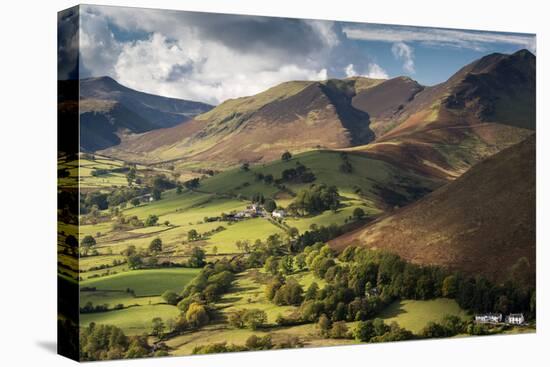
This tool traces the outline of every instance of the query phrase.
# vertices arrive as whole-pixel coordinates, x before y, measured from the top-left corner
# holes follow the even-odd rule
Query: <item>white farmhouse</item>
[[[275,218],[284,218],[285,214],[286,213],[282,210],[274,210],[272,213],[272,217]]]
[[[517,314],[511,314],[506,317],[506,322],[510,324],[520,325],[524,323],[525,321],[524,315],[521,313]]]
[[[498,323],[502,322],[502,314],[498,313],[499,314],[493,314],[491,313],[487,314],[475,315],[475,321],[479,323]]]

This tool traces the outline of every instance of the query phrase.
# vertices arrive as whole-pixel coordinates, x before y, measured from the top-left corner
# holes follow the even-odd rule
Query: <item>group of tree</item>
[[[286,278],[280,274],[272,278],[267,284],[265,288],[265,295],[266,299],[280,306],[285,305],[290,305],[299,306],[302,302],[304,298],[303,294],[304,292],[302,287],[294,278]]]
[[[200,179],[198,178],[194,178],[184,182],[184,186],[188,189],[192,190],[197,189],[200,185]]]
[[[185,288],[179,295],[170,292],[166,292],[163,297],[167,303],[176,304],[178,308],[181,312],[181,316],[176,320],[175,330],[180,332],[191,329],[196,329],[208,324],[210,320],[214,317],[214,308],[210,305],[220,299],[222,295],[229,290],[235,278],[235,274],[244,270],[245,266],[240,259],[223,259],[215,262],[204,265],[200,272]]]
[[[263,181],[265,184],[270,185],[275,181],[274,176],[271,174],[264,174],[261,172],[255,172],[254,174],[256,181]]]
[[[153,355],[151,346],[148,343],[146,336],[126,336],[120,328],[112,325],[98,325],[90,322],[89,326],[82,328],[80,332],[79,341],[80,349],[79,347],[80,360],[85,361],[93,361],[117,359],[128,358],[141,358]]]
[[[287,323],[317,322],[322,314],[333,322],[342,321],[365,321],[373,318],[392,302],[398,299],[411,299],[424,300],[442,297],[454,298],[462,308],[476,312],[525,312],[529,310],[534,313],[534,290],[509,283],[498,287],[482,277],[469,277],[456,273],[450,273],[436,266],[423,266],[407,263],[395,254],[361,248],[349,247],[336,258],[336,254],[326,245],[318,243],[304,249],[301,254],[306,267],[314,273],[316,277],[325,281],[326,285],[321,289],[315,281],[303,292],[292,278],[285,279],[289,262],[288,255],[272,255],[265,258],[264,269],[273,276],[266,286],[266,299],[280,305],[300,305],[300,316],[292,320],[281,320]],[[384,340],[398,337],[394,335],[387,335]],[[394,334],[399,334],[400,330],[393,330]],[[299,255],[295,255],[293,259],[294,263]]]
[[[232,352],[279,349],[300,348],[304,346],[303,342],[297,336],[290,336],[277,342],[278,343],[273,342],[271,335],[268,334],[261,337],[254,334],[248,337],[244,345],[228,344],[226,342],[209,344],[198,346],[193,349],[192,354],[208,354]]]
[[[280,183],[286,182],[295,183],[309,183],[314,182],[316,178],[313,172],[308,168],[304,165],[297,161],[295,168],[290,168],[284,169],[281,173],[281,178],[277,181]]]
[[[232,326],[238,328],[248,328],[252,330],[256,330],[261,327],[265,325],[267,321],[267,315],[265,311],[257,309],[240,309],[231,312],[228,317],[228,323]]]
[[[319,214],[326,210],[337,210],[340,204],[340,199],[337,188],[334,186],[329,186],[322,184],[320,185],[313,185],[300,191],[296,196],[293,202],[289,206],[289,210],[294,211],[298,214]]]

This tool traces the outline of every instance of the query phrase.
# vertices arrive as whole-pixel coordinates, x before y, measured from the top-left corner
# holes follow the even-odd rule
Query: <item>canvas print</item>
[[[58,13],[58,198],[59,353],[73,359],[87,361],[312,347],[536,332],[535,245],[536,37],[528,34],[118,7],[82,5]]]

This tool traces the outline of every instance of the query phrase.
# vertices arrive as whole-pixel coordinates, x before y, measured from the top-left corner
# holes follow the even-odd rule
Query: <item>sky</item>
[[[391,78],[399,76],[409,76],[424,85],[433,85],[444,81],[461,67],[492,52],[511,53],[524,48],[536,53],[535,36],[530,34],[509,33],[342,22],[331,21],[217,14],[178,11],[84,5],[80,9],[80,78],[110,76],[127,87],[155,94],[204,102],[216,105],[228,99],[252,95],[289,80],[320,80],[358,76],[377,78]]]

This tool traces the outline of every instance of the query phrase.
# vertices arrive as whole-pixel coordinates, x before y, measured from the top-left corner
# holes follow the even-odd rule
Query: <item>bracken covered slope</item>
[[[391,251],[414,263],[439,265],[473,274],[482,274],[494,280],[504,280],[512,274],[529,280],[534,278],[535,256],[535,200],[536,188],[535,165],[535,136],[533,135],[524,141],[500,152],[473,167],[461,177],[426,196],[418,201],[364,227],[333,240],[330,244],[333,248],[340,250],[352,244]],[[526,259],[530,267],[525,267],[522,258]]]

